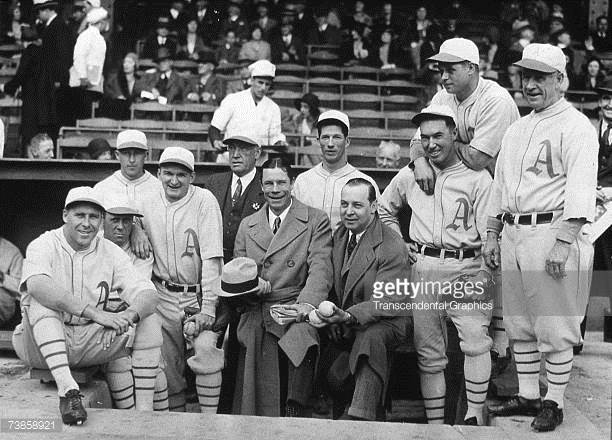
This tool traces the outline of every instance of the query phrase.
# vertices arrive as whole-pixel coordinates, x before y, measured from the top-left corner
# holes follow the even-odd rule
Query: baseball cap
[[[159,165],[169,163],[173,163],[181,165],[187,168],[193,172],[194,170],[194,162],[195,162],[193,154],[188,150],[182,147],[167,147],[162,153],[159,161]]]
[[[70,205],[79,202],[85,202],[94,204],[100,207],[103,212],[105,209],[103,204],[98,195],[92,187],[85,186],[81,186],[70,189],[66,198],[64,207],[66,208]]]
[[[433,116],[438,116],[444,118],[451,119],[456,126],[457,124],[456,116],[454,112],[450,107],[446,105],[433,104],[423,109],[423,110],[419,113],[412,118],[412,122],[416,125],[420,125],[423,120],[430,118]]]
[[[120,150],[128,148],[135,148],[144,150],[148,150],[146,135],[141,131],[133,129],[129,129],[123,131],[119,133],[117,137],[116,146],[117,150]]]
[[[115,215],[130,215],[135,216],[142,217],[142,215],[139,211],[134,205],[125,195],[121,194],[114,194],[111,196],[105,196],[104,203],[106,212]]]
[[[33,0],[33,6],[35,10],[40,9],[46,7],[57,7],[58,5],[58,1],[54,0]]]
[[[270,77],[275,78],[275,72],[276,68],[274,64],[267,60],[259,60],[249,65],[248,68],[251,74],[251,77]]]
[[[443,42],[439,50],[438,54],[428,58],[428,60],[451,63],[459,63],[464,61],[468,61],[477,65],[479,64],[479,52],[475,43],[468,39],[462,38],[452,38]]]
[[[239,135],[235,135],[235,136],[230,137],[223,140],[223,144],[228,145],[228,146],[234,143],[246,144],[247,146],[251,146],[255,147],[259,146],[259,144],[250,138],[246,136]]]
[[[87,23],[89,23],[94,24],[106,19],[108,17],[108,13],[106,9],[99,7],[98,7],[91,10],[87,13],[86,19]]]
[[[514,63],[513,64],[523,68],[546,73],[552,73],[556,71],[565,73],[566,65],[566,58],[563,52],[559,47],[548,44],[533,43],[526,46],[523,51],[521,60]]]
[[[329,110],[320,114],[317,123],[317,128],[323,121],[332,120],[337,121],[343,125],[350,131],[350,124],[348,116],[344,113],[336,110]]]

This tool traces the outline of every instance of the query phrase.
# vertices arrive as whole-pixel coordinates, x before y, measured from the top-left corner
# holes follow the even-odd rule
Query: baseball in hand
[[[323,322],[318,315],[316,310],[312,310],[309,314],[308,316],[309,318],[309,322],[314,326],[320,325],[324,323]]]
[[[188,322],[184,325],[184,331],[185,335],[189,336],[193,336],[195,333],[195,323],[192,321]]]
[[[330,317],[334,314],[334,310],[335,306],[332,302],[328,301],[324,301],[319,305],[318,310],[318,312],[324,317]]]

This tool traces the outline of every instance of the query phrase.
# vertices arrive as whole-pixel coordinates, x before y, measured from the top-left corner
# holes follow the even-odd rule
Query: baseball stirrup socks
[[[216,414],[217,410],[222,379],[222,375],[221,370],[216,372],[204,374],[196,374],[196,388],[201,411],[201,413],[205,413]]]
[[[431,374],[421,372],[420,377],[421,387],[427,420],[429,424],[444,424],[445,395],[446,388],[444,374],[443,372],[439,372]]]
[[[78,386],[71,374],[68,361],[66,343],[62,322],[56,317],[43,317],[32,326],[33,337],[56,383],[58,390],[58,395],[64,397],[67,391],[74,389],[79,390]]]
[[[516,365],[519,385],[519,395],[526,399],[540,399],[539,382],[539,376],[541,355],[538,350],[536,341],[515,341],[513,348],[514,357]]]
[[[570,378],[573,362],[573,349],[570,348],[560,352],[551,352],[546,354],[546,373],[548,385],[548,390],[545,399],[547,400],[551,400],[557,403],[559,408],[563,408],[564,397],[564,393]]]
[[[479,426],[483,424],[483,409],[487,394],[491,367],[491,360],[490,353],[488,352],[475,356],[465,356],[464,365],[464,374],[468,408],[465,419],[476,417]]]
[[[152,348],[150,349],[138,350],[134,349],[132,356],[132,367],[134,378],[136,405],[136,410],[153,410],[153,400],[155,385],[155,381],[159,365],[160,353],[160,348]]]
[[[134,388],[134,379],[131,370],[121,372],[106,372],[106,378],[110,391],[113,402],[117,409],[132,409],[135,407]]]
[[[169,411],[168,391],[167,379],[164,371],[160,368],[159,368],[156,376],[155,383],[153,406],[154,411]]]
[[[496,310],[492,318],[493,340],[493,350],[497,351],[500,357],[505,357],[509,342],[507,334],[505,330],[503,319],[501,312]]]

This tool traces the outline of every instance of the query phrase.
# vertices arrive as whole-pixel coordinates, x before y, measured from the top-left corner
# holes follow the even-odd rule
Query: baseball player
[[[153,263],[153,254],[145,259],[138,258],[131,249],[129,241],[135,218],[143,216],[123,194],[116,194],[106,198],[105,203],[106,213],[104,219],[104,237],[119,246],[129,257],[137,272],[145,279],[151,280]],[[125,377],[126,381],[113,383],[109,379],[109,386],[115,406],[120,409],[131,409],[134,405],[133,388],[130,387],[129,377]],[[163,368],[163,358],[156,375],[153,405],[154,411],[165,411],[169,410],[167,381]],[[108,300],[108,310],[120,310],[122,306],[122,301],[118,291],[111,291]],[[109,367],[119,371],[129,371],[131,367],[131,359],[123,358],[113,362]]]
[[[223,257],[221,212],[216,198],[209,191],[192,185],[194,178],[194,155],[182,147],[167,147],[160,157],[158,175],[161,185],[156,194],[144,203],[144,227],[151,241],[154,255],[153,280],[161,300],[158,312],[162,318],[164,343],[162,349],[168,385],[170,411],[185,411],[185,336],[193,345],[195,353],[187,362],[196,375],[196,383],[201,412],[216,413],[221,382],[221,373],[224,363],[223,350],[216,348],[217,334],[211,331],[214,321]],[[183,329],[183,317],[192,310],[194,314],[187,319]]]
[[[441,105],[430,105],[411,120],[420,127],[421,143],[437,174],[433,196],[420,191],[413,170],[406,166],[393,178],[381,197],[379,212],[381,220],[399,232],[398,211],[407,204],[412,210],[409,250],[413,264],[411,276],[417,309],[413,310],[415,347],[417,352],[422,391],[428,423],[443,423],[445,402],[446,328],[441,312],[445,311],[457,328],[462,351],[465,355],[464,370],[468,407],[464,423],[468,425],[483,425],[482,412],[486,396],[491,367],[490,349],[493,343],[487,332],[493,307],[486,294],[491,276],[481,257],[481,247],[485,234],[490,187],[492,178],[486,170],[475,171],[469,168],[460,160],[455,142],[457,134],[456,118],[450,107]],[[452,290],[446,291],[446,284],[452,285]],[[422,290],[414,291],[419,282]]]
[[[501,263],[504,272],[502,279],[504,319],[509,337],[514,341],[513,350],[518,372],[519,394],[506,402],[490,407],[491,412],[500,415],[536,415],[531,426],[535,431],[552,431],[563,421],[563,399],[573,363],[573,346],[581,342],[580,323],[585,311],[588,298],[589,273],[593,258],[593,249],[580,227],[593,219],[596,208],[598,141],[596,131],[587,118],[562,97],[567,88],[566,59],[560,48],[544,44],[530,44],[524,49],[521,60],[514,64],[522,69],[523,93],[533,111],[513,124],[504,136],[492,188],[492,214],[487,225],[488,238],[484,249],[485,261],[494,269]],[[541,353],[545,355],[548,390],[542,402],[538,382]],[[501,252],[497,239],[502,231]]]
[[[437,62],[442,74],[443,89],[436,93],[430,103],[447,105],[453,110],[457,118],[458,137],[456,143],[459,157],[470,169],[479,170],[485,168],[493,173],[502,137],[509,126],[520,117],[516,104],[508,92],[497,83],[479,76],[479,52],[477,47],[472,41],[462,38],[453,38],[443,42],[438,53],[428,59]],[[429,161],[425,158],[418,130],[411,144],[410,157],[414,164],[414,172],[417,182],[423,191],[432,194],[436,175]],[[494,342],[492,353],[495,359],[499,357],[498,371],[503,369],[508,360],[500,359],[506,357],[508,346],[508,340],[504,330],[501,306],[501,296],[500,289],[494,289],[493,336]]]
[[[139,276],[126,254],[114,244],[98,235],[104,212],[102,204],[91,187],[77,187],[68,192],[63,213],[64,226],[47,232],[28,245],[23,266],[21,285],[23,322],[16,328],[13,337],[13,344],[19,357],[30,367],[49,369],[57,385],[60,398],[60,411],[65,424],[80,424],[86,420],[87,414],[82,405],[79,387],[71,375],[70,368],[105,364],[130,354],[127,347],[131,345],[131,370],[119,372],[109,367],[107,374],[128,376],[135,389],[136,409],[152,410],[154,375],[159,363],[162,340],[160,320],[154,312],[158,303],[155,288],[151,281]],[[111,291],[117,291],[127,306],[126,310],[116,313],[104,310]],[[135,331],[128,330],[137,322]]]

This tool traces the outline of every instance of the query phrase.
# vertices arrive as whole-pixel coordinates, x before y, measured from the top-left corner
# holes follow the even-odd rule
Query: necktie
[[[280,227],[281,221],[280,217],[276,217],[274,221],[273,228],[273,233],[276,234]]]
[[[351,237],[348,243],[347,248],[347,260],[350,259],[351,256],[353,252],[357,245],[356,234],[351,234]]]
[[[242,184],[240,178],[239,178],[237,182],[236,188],[232,197],[232,206],[236,206],[235,205],[240,197],[242,192]]]

